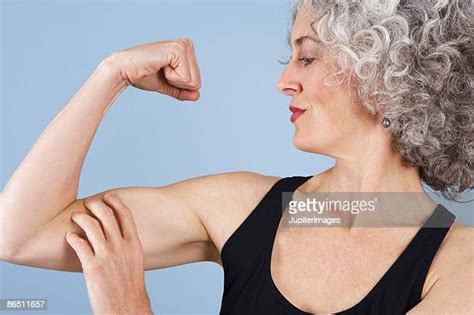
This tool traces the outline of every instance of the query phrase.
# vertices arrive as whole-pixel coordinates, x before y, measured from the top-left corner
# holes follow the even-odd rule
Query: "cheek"
[[[300,117],[301,120],[296,129],[293,141],[295,146],[302,150],[327,153],[336,148],[338,144],[342,144],[348,139],[358,133],[359,115],[355,109],[354,104],[351,104],[350,96],[342,91],[325,87],[311,97],[310,102],[311,106],[304,115]]]
[[[351,103],[351,99],[345,93],[339,89],[328,87],[321,84],[316,85],[317,91],[313,94],[308,96],[310,99],[311,108],[308,114],[305,118],[310,121],[311,128],[317,128],[324,133],[329,132],[333,133],[336,132],[353,121],[355,115]]]

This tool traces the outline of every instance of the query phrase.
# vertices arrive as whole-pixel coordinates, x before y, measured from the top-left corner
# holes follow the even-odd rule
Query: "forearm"
[[[1,245],[10,246],[26,239],[35,232],[38,228],[47,223],[76,199],[81,169],[90,144],[101,121],[107,110],[127,85],[121,78],[119,71],[110,60],[106,59],[98,65],[92,74],[65,106],[46,127],[10,178],[4,187],[0,200]]]

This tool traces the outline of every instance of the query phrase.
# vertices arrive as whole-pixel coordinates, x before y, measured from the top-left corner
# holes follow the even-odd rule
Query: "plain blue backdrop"
[[[0,188],[4,185],[44,128],[76,92],[101,60],[113,51],[148,42],[185,37],[193,39],[202,79],[201,98],[196,102],[181,102],[160,94],[129,88],[119,97],[102,122],[89,150],[80,179],[79,198],[116,187],[133,186],[158,186],[197,176],[239,170],[247,170],[280,176],[315,174],[333,165],[333,159],[299,151],[292,144],[293,126],[289,121],[289,97],[281,95],[276,89],[276,83],[283,68],[276,60],[288,57],[290,52],[286,44],[292,0],[269,0],[262,1],[1,1],[1,149]],[[218,313],[223,289],[223,270],[215,263],[202,262],[146,272],[146,285],[156,313]],[[39,269],[0,262],[0,298],[48,298],[48,314],[91,313],[83,274]],[[473,224],[471,205],[459,205],[437,198],[466,223]]]

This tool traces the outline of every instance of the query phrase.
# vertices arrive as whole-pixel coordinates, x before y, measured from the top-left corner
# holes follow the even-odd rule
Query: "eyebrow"
[[[304,35],[294,40],[294,45],[297,46],[301,46],[304,41],[309,39],[316,43],[321,43],[320,41],[310,36],[306,35]],[[288,44],[291,48],[291,38],[288,38]]]

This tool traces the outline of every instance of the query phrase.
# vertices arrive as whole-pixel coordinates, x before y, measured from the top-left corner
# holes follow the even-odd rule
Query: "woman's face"
[[[323,84],[323,80],[330,71],[334,64],[334,60],[323,51],[323,46],[318,43],[310,24],[314,20],[308,12],[300,9],[296,17],[291,36],[292,57],[282,74],[277,84],[277,88],[284,94],[292,97],[290,105],[301,109],[305,112],[294,121],[295,129],[293,144],[300,150],[322,154],[335,157],[348,157],[344,155],[363,153],[368,146],[375,142],[370,139],[375,136],[374,130],[381,127],[377,118],[373,116],[354,99],[350,95],[347,84],[342,84],[336,87],[328,87]]]

